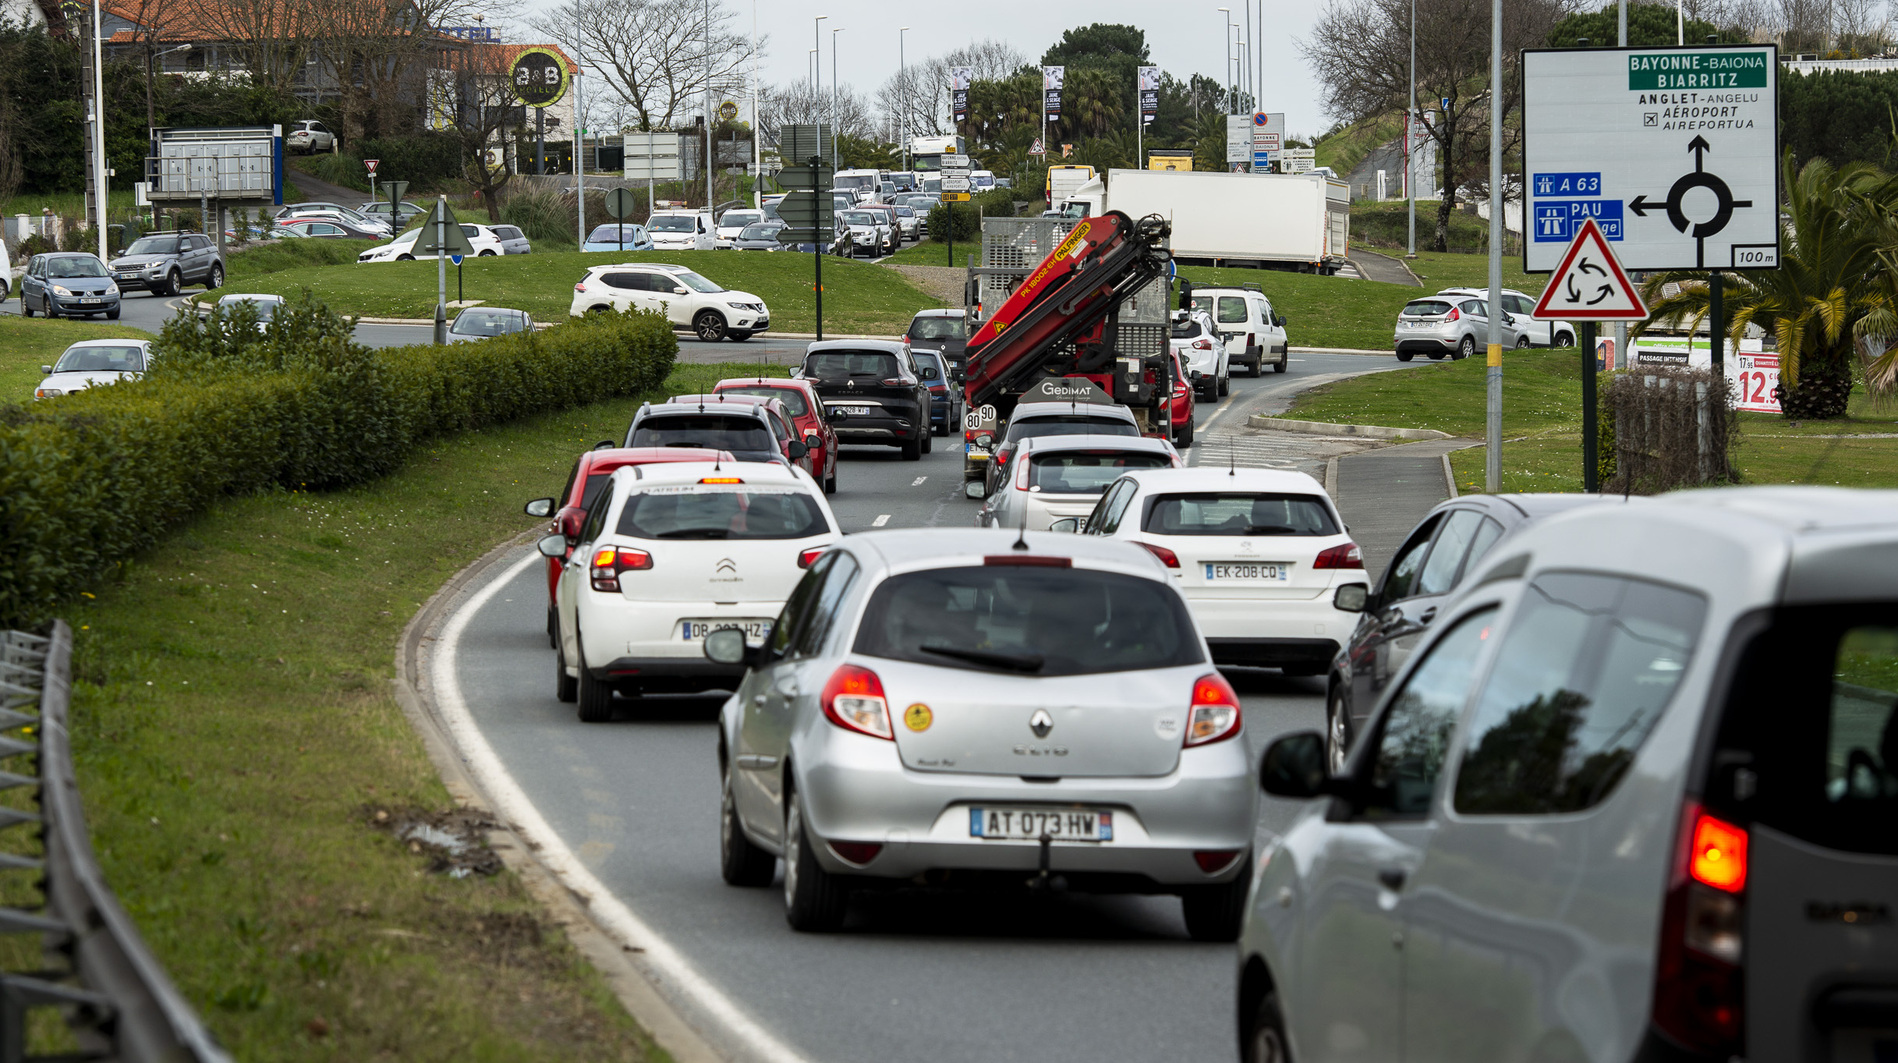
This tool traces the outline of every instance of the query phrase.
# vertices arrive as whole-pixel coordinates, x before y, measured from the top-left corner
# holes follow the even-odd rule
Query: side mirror
[[[1263,791],[1274,796],[1301,799],[1317,797],[1326,792],[1328,779],[1323,739],[1317,731],[1304,731],[1282,736],[1270,744],[1261,761],[1260,784]]]
[[[40,368],[44,376],[45,375],[50,375],[53,371],[53,367],[50,365],[42,365]]]
[[[568,549],[567,537],[557,533],[542,537],[537,543],[537,549],[544,556],[557,559],[565,557]]]
[[[964,492],[966,498],[977,500],[986,498],[987,494],[983,482],[979,480],[965,481]]]
[[[787,455],[794,460],[804,458],[809,452],[809,447],[805,443],[793,440],[787,444]]]
[[[1357,613],[1365,611],[1369,597],[1369,587],[1363,584],[1351,583],[1339,586],[1334,593],[1333,606],[1341,611]]]
[[[939,375],[933,367],[923,366],[918,368],[918,375],[921,380],[935,380],[939,379]]]
[[[813,432],[807,434],[804,440],[805,445],[809,451],[813,451],[821,449],[823,445],[821,437],[817,433]]]
[[[1079,534],[1081,519],[1071,517],[1057,520],[1050,525],[1049,531],[1059,533]]]
[[[737,628],[722,628],[709,633],[705,639],[703,649],[704,656],[715,663],[726,665],[749,665],[750,652],[743,631]]]
[[[679,295],[687,294],[687,288],[680,286],[675,286],[672,290],[672,294]]]
[[[555,508],[555,500],[551,497],[532,500],[524,505],[524,511],[526,515],[539,518],[551,517]]]

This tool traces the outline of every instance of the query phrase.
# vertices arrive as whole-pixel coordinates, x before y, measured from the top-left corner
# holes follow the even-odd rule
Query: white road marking
[[[506,585],[542,559],[531,552],[471,596],[445,623],[431,669],[439,709],[451,738],[502,818],[511,823],[537,848],[540,861],[569,888],[584,897],[596,918],[626,945],[644,949],[641,959],[757,1057],[775,1063],[808,1063],[805,1057],[769,1033],[693,966],[680,952],[612,893],[580,860],[552,828],[503,765],[473,719],[462,696],[456,670],[458,642],[472,618]]]
[[[928,476],[919,476],[912,481],[912,486],[920,486],[927,480]]]
[[[890,514],[880,514],[872,522],[872,528],[877,528],[884,527],[890,519]]]

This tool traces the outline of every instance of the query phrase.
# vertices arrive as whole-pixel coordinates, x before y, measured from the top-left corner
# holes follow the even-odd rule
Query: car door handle
[[[1377,878],[1380,884],[1393,892],[1401,890],[1406,880],[1407,875],[1405,870],[1400,868],[1384,868],[1377,871]]]
[[[1419,624],[1427,624],[1431,622],[1437,614],[1437,607],[1431,606],[1422,611],[1418,618]]]
[[[767,695],[760,693],[754,695],[752,701],[754,705],[761,707],[765,705],[767,701]]]

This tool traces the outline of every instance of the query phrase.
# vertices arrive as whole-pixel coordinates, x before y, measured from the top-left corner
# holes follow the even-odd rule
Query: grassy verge
[[[1353,124],[1315,142],[1315,166],[1330,166],[1339,175],[1349,174],[1366,155],[1379,146],[1403,136],[1403,116],[1396,114],[1387,114]]]
[[[1351,205],[1351,244],[1365,244],[1379,249],[1403,251],[1407,244],[1408,230],[1407,203],[1401,200],[1378,202],[1366,200]],[[1487,250],[1488,223],[1480,218],[1454,210],[1450,222],[1450,245],[1454,252],[1469,253]],[[1434,236],[1439,200],[1419,200],[1417,204],[1417,241],[1420,246],[1427,245]]]
[[[323,266],[354,265],[360,252],[378,244],[374,241],[320,238],[287,239],[258,241],[227,254],[227,287],[242,285],[258,277],[290,269]]]
[[[909,244],[883,261],[887,263],[911,265],[952,266],[947,242],[926,238],[920,242]],[[957,241],[953,264],[967,268],[969,254],[980,257],[981,245],[979,241]]]
[[[152,334],[114,322],[90,322],[36,319],[30,320],[10,315],[0,317],[0,403],[32,401],[32,391],[42,377],[40,366],[53,364],[67,347],[80,340],[117,338],[154,339]]]
[[[701,251],[616,254],[564,252],[466,259],[460,270],[460,288],[467,298],[525,310],[542,320],[558,320],[569,315],[575,284],[590,266],[622,261],[664,261],[690,267],[723,286],[759,295],[770,309],[773,331],[811,332],[816,325],[811,257],[804,255]],[[432,318],[436,295],[436,264],[432,261],[290,266],[261,273],[239,272],[240,256],[233,258],[231,288],[293,297],[308,286],[339,312],[365,317]],[[865,262],[832,257],[825,260],[825,328],[839,332],[899,334],[917,310],[941,305],[894,272]],[[448,267],[450,296],[457,291],[456,268]]]
[[[388,479],[336,494],[274,493],[225,502],[128,567],[126,578],[72,611],[76,637],[74,746],[94,839],[107,875],[169,971],[238,1059],[633,1060],[662,1058],[509,873],[456,879],[431,871],[431,859],[375,827],[375,811],[444,810],[450,800],[391,693],[394,646],[402,626],[443,582],[496,541],[534,526],[518,509],[525,499],[558,490],[577,451],[621,430],[640,400],[633,398],[440,441]],[[692,391],[751,366],[680,366],[666,388]]]

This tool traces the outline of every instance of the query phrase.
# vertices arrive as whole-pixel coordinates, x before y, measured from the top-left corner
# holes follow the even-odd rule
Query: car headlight
[[[35,397],[49,397],[58,396],[64,393],[59,389],[41,388],[35,390]]]
[[[62,286],[55,285],[52,290],[56,295],[69,297],[73,294],[66,288]]]
[[[119,295],[119,290],[115,282],[109,285],[103,294],[110,295]]]

